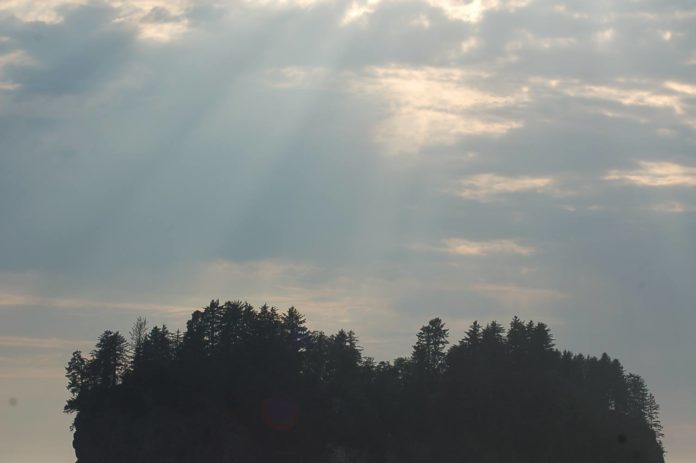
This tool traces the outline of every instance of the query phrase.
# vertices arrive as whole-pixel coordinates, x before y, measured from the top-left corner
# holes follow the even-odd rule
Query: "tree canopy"
[[[355,332],[342,330],[332,335],[308,329],[301,313],[293,307],[282,313],[265,305],[257,309],[244,301],[213,302],[192,314],[183,334],[158,325],[148,329],[146,319],[138,318],[127,341],[119,332],[105,331],[88,357],[76,350],[65,368],[70,396],[64,411],[74,414],[74,445],[78,463],[210,463],[249,462],[386,463],[390,462],[551,463],[637,462],[664,463],[658,404],[640,376],[625,372],[619,361],[604,354],[600,358],[556,350],[552,334],[546,325],[514,318],[507,329],[495,321],[482,325],[474,321],[464,338],[447,349],[449,332],[441,318],[432,319],[418,331],[411,355],[386,362],[364,357]]]

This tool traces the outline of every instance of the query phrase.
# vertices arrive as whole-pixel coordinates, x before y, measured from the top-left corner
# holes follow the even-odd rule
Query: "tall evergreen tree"
[[[85,391],[89,386],[87,372],[87,361],[82,355],[81,351],[74,351],[66,367],[66,376],[68,380],[67,388],[70,393],[70,397],[67,402],[64,408],[64,412],[71,412],[79,410],[79,406],[78,399]]]
[[[492,321],[483,328],[481,332],[481,345],[484,350],[489,353],[500,353],[503,349],[505,344],[504,337],[505,329],[496,321]]]
[[[523,354],[528,349],[530,340],[530,335],[524,323],[515,315],[510,324],[507,334],[507,344],[510,351],[515,354]]]
[[[417,341],[413,348],[412,358],[415,368],[419,371],[429,375],[440,373],[443,371],[445,364],[445,347],[448,343],[448,334],[449,330],[445,328],[445,325],[440,318],[434,318],[421,328],[417,335]]]
[[[471,350],[476,350],[480,347],[482,340],[482,328],[478,321],[474,321],[470,327],[467,331],[465,336],[463,340],[465,345]]]
[[[552,351],[554,347],[554,342],[553,337],[550,332],[550,330],[546,324],[540,322],[536,324],[529,334],[530,350],[531,348],[532,353],[539,354],[547,353]]]
[[[92,357],[86,367],[87,375],[89,379],[90,383],[105,387],[113,387],[118,384],[127,365],[127,343],[124,337],[118,332],[112,332],[107,329],[99,338],[95,350],[92,351]]]

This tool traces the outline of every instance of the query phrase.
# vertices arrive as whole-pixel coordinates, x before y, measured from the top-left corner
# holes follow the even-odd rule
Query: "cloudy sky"
[[[353,328],[368,354],[382,360],[409,352],[417,329],[432,316],[442,316],[456,341],[473,319],[508,321],[514,315],[549,323],[561,348],[597,355],[605,351],[645,378],[661,404],[669,463],[696,461],[696,357],[696,4],[691,0],[356,0],[114,0],[103,3],[71,0],[3,0],[0,4],[0,461],[12,463],[73,462],[67,416],[60,414],[65,396],[63,367],[72,349],[88,350],[103,329],[127,330],[138,314],[178,329],[191,311],[216,298],[299,307],[314,329]]]

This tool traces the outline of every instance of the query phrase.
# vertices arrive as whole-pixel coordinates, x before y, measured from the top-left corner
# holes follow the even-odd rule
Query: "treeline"
[[[144,319],[139,318],[127,339],[118,332],[104,331],[88,358],[76,350],[66,367],[70,396],[64,411],[75,414],[73,443],[79,463],[207,463],[250,462],[384,463],[393,462],[524,463],[579,463],[664,462],[657,403],[640,376],[625,372],[619,361],[604,354],[599,358],[557,350],[547,325],[514,318],[507,329],[495,321],[483,326],[474,321],[463,339],[448,348],[448,331],[440,318],[433,319],[419,331],[410,356],[383,363],[363,356],[355,333],[343,330],[331,335],[307,329],[304,317],[293,307],[282,313],[265,305],[257,309],[245,302],[214,302],[192,314],[184,332],[170,332],[165,325],[148,328]]]

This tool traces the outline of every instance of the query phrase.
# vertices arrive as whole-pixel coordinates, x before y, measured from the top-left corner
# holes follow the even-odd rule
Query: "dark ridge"
[[[438,317],[420,329],[411,356],[378,363],[362,355],[356,335],[350,330],[330,335],[306,329],[304,318],[294,307],[282,314],[265,305],[257,309],[244,302],[211,302],[209,306],[192,314],[184,333],[172,333],[164,326],[147,329],[145,319],[139,318],[130,333],[130,342],[117,332],[105,331],[87,359],[77,350],[67,365],[68,388],[71,394],[64,411],[75,414],[73,443],[78,463],[253,463],[262,462],[307,463],[450,463],[664,463],[657,403],[640,376],[625,372],[620,362],[604,354],[599,358],[556,350],[549,330],[544,323],[523,322],[515,316],[507,330],[495,321],[483,326],[474,321],[464,339],[446,350],[448,331]]]

